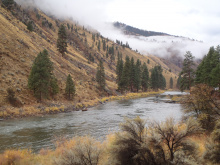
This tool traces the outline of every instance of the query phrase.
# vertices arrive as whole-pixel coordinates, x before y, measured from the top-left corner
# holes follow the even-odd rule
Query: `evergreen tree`
[[[162,76],[163,68],[162,70],[161,66],[156,66],[152,69],[151,74],[151,86],[153,89],[157,91],[159,88],[162,89],[164,89],[166,86],[166,81],[163,75]]]
[[[204,81],[204,71],[205,73],[204,68],[205,63],[206,59],[205,61],[206,57],[205,55],[202,61],[197,68],[196,73],[195,83],[200,84],[198,83],[203,83]]]
[[[135,88],[137,91],[138,92],[140,88],[141,82],[141,63],[139,59],[138,59],[135,66],[135,80],[134,84]]]
[[[130,78],[130,60],[129,56],[126,56],[125,63],[123,69],[121,81],[119,83],[120,89],[122,93],[123,91],[128,90],[129,86]]]
[[[185,89],[190,89],[192,85],[194,80],[193,81],[194,77],[194,71],[192,67],[194,66],[194,60],[193,62],[194,56],[193,57],[190,51],[187,51],[185,55],[185,58],[183,63],[183,67],[181,73],[182,77],[181,84],[181,90],[183,91]]]
[[[71,25],[71,32],[73,32],[73,25]]]
[[[106,51],[106,43],[104,39],[103,42],[103,51]]]
[[[220,46],[217,46],[215,50],[214,47],[211,47],[208,53],[203,59],[202,61],[198,67],[196,71],[196,77],[195,82],[198,83],[204,83],[214,87],[219,86],[219,72],[220,54]]]
[[[56,95],[59,91],[59,88],[56,77],[52,76],[51,75],[50,85],[50,89],[49,87],[50,93],[50,94],[53,98],[55,94]]]
[[[2,0],[3,7],[7,8],[7,9],[11,10],[15,2],[13,1],[15,0]]]
[[[92,38],[95,43],[95,34],[92,34]]]
[[[130,72],[129,72],[130,74],[129,78],[130,82],[129,80],[130,91],[133,92],[134,92],[135,78],[136,78],[135,74],[136,74],[135,70],[136,72],[134,63],[134,59],[132,56],[130,64]]]
[[[171,76],[170,81],[170,88],[173,89],[173,78]]]
[[[27,28],[31,33],[33,30],[32,22],[30,20],[27,25]]]
[[[98,47],[97,45],[99,52],[100,50],[100,46],[101,44],[99,39],[98,45]]]
[[[118,56],[116,68],[116,72],[117,78],[116,82],[118,83],[118,87],[119,85],[120,80],[121,81],[123,70],[123,64],[122,55],[118,54]],[[119,86],[118,88],[120,88]]]
[[[181,85],[181,80],[182,78],[180,74],[179,77],[178,77],[176,86],[179,90]]]
[[[148,69],[146,63],[144,63],[142,68],[141,81],[142,91],[145,91],[143,92],[147,91],[149,84],[149,74]]]
[[[65,54],[66,51],[67,53],[67,36],[65,26],[62,24],[59,29],[58,33],[57,46],[58,51],[62,54],[63,57]]]
[[[165,77],[161,74],[162,79],[162,83],[160,87],[160,88],[164,90],[166,87],[166,81]]]
[[[66,85],[65,91],[66,97],[70,100],[71,100],[75,94],[76,90],[75,87],[75,85],[70,74],[67,76]]]
[[[211,85],[214,87],[219,87],[219,91],[220,89],[220,61],[217,66],[212,70],[211,75]]]
[[[48,94],[51,87],[54,90],[53,93],[56,94],[54,86],[58,86],[54,84],[57,82],[52,80],[54,79],[54,77],[52,72],[53,70],[53,65],[48,56],[48,54],[47,50],[42,51],[44,52],[40,52],[34,61],[30,75],[29,74],[28,85],[29,89],[33,90],[35,97],[39,99],[41,101],[43,97],[48,97]]]
[[[99,64],[97,68],[96,78],[97,84],[98,82],[99,89],[103,91],[105,88],[106,84],[105,77],[105,73],[103,63],[100,59]]]

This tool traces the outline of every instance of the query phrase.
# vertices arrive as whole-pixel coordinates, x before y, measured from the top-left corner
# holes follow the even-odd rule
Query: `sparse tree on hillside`
[[[43,97],[48,97],[49,90],[52,89],[53,93],[55,94],[57,93],[55,88],[57,87],[57,81],[54,81],[53,70],[53,65],[49,58],[47,50],[43,50],[43,52],[40,52],[34,61],[34,63],[33,63],[30,75],[29,74],[28,85],[29,89],[33,90],[35,97],[39,99],[41,101]]]
[[[122,53],[121,56],[118,52],[118,56],[116,68],[117,80],[116,80],[118,85],[118,89],[122,88],[121,87],[120,84],[122,77],[123,70],[123,66]]]
[[[98,47],[97,45],[99,52],[100,50],[101,44],[99,39],[98,45]]]
[[[15,0],[2,0],[3,7],[7,8],[7,9],[11,10],[15,2],[13,1]]]
[[[105,77],[105,73],[103,63],[100,59],[99,64],[97,68],[96,79],[96,80],[98,84],[100,90],[103,91],[105,88],[106,84]]]
[[[67,51],[67,36],[65,26],[62,24],[59,29],[58,33],[57,46],[58,51],[62,54],[62,58],[64,56]]]
[[[16,100],[17,100],[15,96],[15,92],[12,88],[8,88],[7,91],[7,97],[6,98],[9,103],[14,106],[16,106]]]
[[[67,76],[66,85],[65,91],[66,97],[70,100],[71,100],[75,94],[76,90],[75,87],[75,85],[70,74]]]
[[[30,20],[27,25],[27,28],[31,33],[33,30],[32,22]]]
[[[103,40],[103,51],[106,51],[106,42],[107,41]]]
[[[181,81],[181,90],[188,89],[190,89],[193,83],[194,79],[194,73],[193,66],[195,65],[193,59],[194,59],[194,55],[193,57],[190,51],[187,51],[185,55],[185,58],[183,63],[183,67],[181,73],[182,78]]]

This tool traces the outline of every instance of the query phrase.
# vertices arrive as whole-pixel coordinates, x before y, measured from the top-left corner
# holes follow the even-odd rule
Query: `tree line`
[[[150,87],[155,90],[161,89],[165,89],[166,85],[166,81],[165,78],[162,73],[163,69],[159,66],[155,66],[151,71],[151,76],[149,76],[149,72],[146,63],[141,64],[141,62],[138,58],[136,62],[135,62],[133,56],[130,60],[129,56],[126,56],[125,61],[123,63],[122,54],[119,54],[118,57],[116,68],[117,79],[116,81],[118,85],[118,90],[123,93],[123,92],[128,91],[133,92],[137,92],[141,89],[143,91],[147,91],[149,87]]]
[[[180,90],[190,89],[192,85],[198,84],[202,84],[200,83],[206,84],[212,87],[220,87],[220,75],[219,77],[220,69],[220,46],[215,47],[217,48],[211,47],[210,48],[208,54],[204,56],[204,57],[201,62],[197,68],[198,69],[194,69],[195,64],[194,61],[194,57],[190,51],[186,52],[182,70],[178,78],[177,83],[177,88],[182,89]]]

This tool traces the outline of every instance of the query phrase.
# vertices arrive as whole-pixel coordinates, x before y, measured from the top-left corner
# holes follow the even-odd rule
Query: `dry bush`
[[[205,147],[206,147],[206,152],[204,154],[204,159],[214,164],[220,164],[220,121],[219,119],[211,135],[211,137],[208,141]]]
[[[176,164],[180,164],[187,160],[194,163],[199,162],[199,158],[197,156],[197,145],[187,138],[201,131],[199,124],[193,119],[189,119],[186,124],[176,125],[173,119],[170,119],[163,123],[155,123],[151,124],[151,127],[146,128],[145,126],[146,122],[138,117],[132,120],[128,119],[121,126],[122,133],[117,133],[109,148],[109,152],[110,154],[108,164],[112,164],[119,165],[117,164],[136,165],[143,165],[147,164],[151,165],[170,164],[176,162]]]
[[[32,154],[30,150],[9,150],[5,151],[1,156],[0,154],[0,164],[3,165],[10,165],[19,164],[21,160],[26,158],[28,157],[32,157]]]
[[[79,137],[75,138],[67,144],[72,143],[71,147],[66,147],[66,144],[64,144],[64,148],[61,155],[58,159],[54,160],[57,165],[98,165],[100,160],[100,156],[102,152],[102,147],[101,143],[90,137]]]
[[[189,95],[185,97],[183,102],[182,102],[186,110],[185,112],[193,116],[197,117],[200,122],[200,123],[204,129],[211,130],[213,129],[215,124],[214,123],[220,116],[220,103],[217,99],[217,98],[212,95],[213,88],[212,88],[205,84],[199,84],[191,88],[190,95]]]

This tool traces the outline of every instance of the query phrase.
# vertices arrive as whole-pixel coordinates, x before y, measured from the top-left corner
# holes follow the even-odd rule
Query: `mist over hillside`
[[[30,1],[22,0],[16,0],[17,3],[22,4],[35,6],[39,8],[45,12],[51,15],[55,16],[60,19],[72,19],[82,25],[86,27],[91,27],[101,33],[101,35],[114,41],[119,40],[124,43],[128,42],[131,48],[139,52],[144,55],[156,55],[162,57],[168,58],[174,55],[174,54],[183,58],[186,52],[187,51],[191,51],[193,55],[197,58],[201,59],[208,51],[209,47],[214,45],[196,41],[192,39],[181,37],[172,36],[165,33],[156,33],[157,36],[144,37],[133,33],[129,33],[125,35],[124,31],[115,27],[112,23],[106,23],[110,21],[107,15],[105,6],[108,2],[97,1],[93,2],[99,5],[94,5],[92,2],[85,0],[78,2],[65,0],[63,1],[59,1],[45,0],[47,1],[39,0],[34,0]],[[127,27],[132,27],[131,25]],[[185,37],[190,37],[189,35]]]

